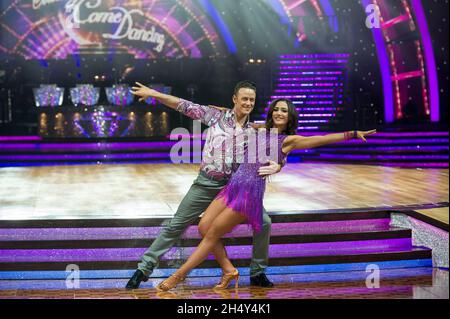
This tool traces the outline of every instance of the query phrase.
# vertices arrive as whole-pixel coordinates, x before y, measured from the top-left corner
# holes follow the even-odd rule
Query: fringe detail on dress
[[[222,198],[228,208],[232,209],[236,212],[246,217],[248,222],[255,232],[259,233],[262,228],[262,221],[263,197],[265,189],[265,180],[260,180],[258,181],[253,181],[251,186],[250,183],[237,183],[237,181],[230,182],[216,197],[217,199]],[[262,183],[261,187],[255,187],[255,183]],[[249,191],[253,192],[250,195]]]

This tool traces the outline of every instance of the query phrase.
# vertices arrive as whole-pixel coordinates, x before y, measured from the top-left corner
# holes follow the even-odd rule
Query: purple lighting
[[[314,114],[299,114],[299,117],[333,117],[337,116],[335,114],[325,113],[323,114],[318,113]]]
[[[0,149],[15,150],[26,150],[31,151],[35,150],[46,151],[58,150],[87,151],[92,151],[101,150],[105,151],[116,150],[128,150],[137,149],[141,150],[148,149],[156,149],[167,150],[177,143],[176,141],[164,141],[160,142],[125,142],[117,143],[119,142],[99,143],[32,143],[34,144],[26,143],[20,143],[16,144],[10,143],[0,143]],[[190,141],[185,144],[190,145]]]
[[[391,71],[383,34],[381,29],[372,28],[372,32],[377,49],[378,58],[380,65],[382,78],[384,99],[385,117],[385,121],[388,123],[392,123],[394,120],[394,102],[393,89],[391,79]],[[372,4],[372,0],[362,0],[362,4],[365,10],[368,6]]]
[[[335,111],[340,109],[338,108],[332,107],[326,108],[318,107],[314,108],[304,107],[296,108],[296,110],[300,112],[305,111]]]
[[[308,72],[281,72],[280,75],[315,75],[313,74],[322,75],[342,75],[342,72],[335,71],[337,72],[326,71],[320,72],[322,71],[313,72],[315,71],[312,71]]]
[[[450,164],[446,163],[400,163],[396,162],[398,163],[381,163],[377,165],[380,165],[390,167],[395,167],[414,168],[448,168]]]
[[[230,53],[237,53],[237,48],[232,36],[232,35],[226,24],[221,17],[221,16],[212,3],[208,0],[200,0],[199,2],[203,7],[205,10],[211,17],[215,24],[218,28],[222,36],[225,41],[227,46]]]
[[[333,98],[333,95],[282,95],[280,96],[271,96],[272,99],[285,98],[291,98],[289,99],[296,98],[305,98],[303,99],[310,98],[329,98]]]
[[[390,137],[441,137],[449,137],[449,132],[397,132],[393,133],[387,132],[377,132],[377,136]]]
[[[281,81],[299,81],[303,82],[310,81],[326,81],[324,80],[336,81],[340,78],[336,77],[309,77],[297,78],[287,77],[283,77],[278,79]]]
[[[330,23],[330,27],[334,30],[333,31],[337,33],[339,30],[338,20],[336,17],[334,10],[332,6],[329,2],[328,0],[319,0],[320,3],[325,13],[328,17]],[[343,56],[347,56],[349,55],[345,55]]]
[[[325,117],[332,118],[336,117],[336,113],[342,110],[342,108],[336,107],[331,107],[327,109],[331,113],[323,113],[324,107],[319,106],[336,106],[342,105],[344,97],[343,89],[346,77],[346,71],[349,54],[299,54],[297,55],[282,55],[279,60],[280,65],[275,91],[276,94],[271,95],[271,101],[280,98],[284,98],[291,99],[294,105],[300,105],[311,106],[308,108],[297,108],[301,111],[309,111],[311,114],[301,114],[301,117]],[[310,119],[312,120],[301,119],[298,123],[313,123],[327,125],[331,121],[328,119]],[[300,126],[298,130],[316,130],[320,128],[319,126]],[[316,68],[320,70],[315,71],[305,70],[309,68]],[[284,66],[290,64],[295,66]],[[318,108],[314,108],[317,104]],[[330,68],[338,69],[334,70]]]
[[[319,65],[315,66],[280,66],[279,69],[284,70],[295,70],[314,69],[323,69],[323,65]],[[327,65],[328,70],[329,68],[342,69],[342,66],[331,65]]]
[[[331,93],[335,91],[332,89],[291,89],[293,90],[285,89],[279,89],[274,91],[277,93],[308,93],[312,92],[317,93],[323,92],[324,93]],[[280,87],[294,87],[299,85],[291,84],[279,84]]]
[[[298,123],[328,123],[331,121],[327,120],[299,120]]]
[[[69,161],[78,160],[98,160],[125,159],[142,159],[163,158],[167,158],[171,155],[167,152],[163,153],[138,153],[116,154],[81,154],[77,155],[71,154],[57,155],[51,154],[53,155],[0,155],[0,160],[7,161],[12,161],[45,160],[65,160]],[[202,154],[192,152],[190,155],[196,156],[200,156]]]
[[[318,130],[319,128],[318,126],[314,126],[306,127],[301,126],[297,128],[300,130]]]
[[[341,58],[350,57],[350,55],[348,54],[301,54],[297,55],[281,55],[280,58],[283,59],[302,59],[321,58]]]
[[[324,64],[332,64],[341,63],[343,64],[348,62],[348,60],[283,60],[285,61],[280,61],[281,64],[313,64],[317,63]]]
[[[0,141],[41,141],[42,139],[42,137],[38,136],[0,136]]]
[[[313,105],[322,105],[333,104],[333,101],[301,101],[299,102],[293,102],[293,104],[298,105],[306,104]]]
[[[270,246],[269,253],[270,258],[281,258],[304,257],[331,255],[346,255],[379,253],[380,251],[389,252],[395,252],[409,250],[412,248],[411,238],[402,238],[400,239],[374,240],[359,241],[337,242],[306,243],[298,244],[275,244]],[[148,248],[100,248],[98,249],[26,249],[0,250],[0,262],[62,262],[105,261],[137,261]],[[251,257],[252,251],[252,246],[246,245],[241,246],[231,246],[227,247],[227,252],[231,259],[246,259]],[[180,258],[177,248],[172,248],[167,254],[162,257],[163,260],[171,260]],[[195,248],[191,247],[183,248],[182,258],[186,258],[191,255]],[[209,256],[208,259],[213,259],[213,256]]]
[[[418,161],[423,160],[448,160],[448,156],[444,155],[420,155],[416,156],[406,155],[407,156],[399,155],[345,155],[325,154],[321,153],[323,154],[319,154],[320,158],[333,159],[361,160],[414,160]]]
[[[426,62],[427,68],[427,76],[429,84],[430,100],[430,113],[431,111],[430,117],[432,122],[439,122],[440,118],[439,109],[439,87],[437,73],[437,68],[434,53],[432,41],[429,31],[427,22],[423,7],[420,0],[412,0],[411,3],[415,13],[423,44],[424,48],[424,54]]]
[[[88,228],[0,228],[0,239],[3,241],[14,241],[83,240],[129,239],[149,239],[156,238],[162,227],[124,227],[92,228]],[[390,219],[373,219],[369,220],[351,220],[324,222],[309,222],[281,223],[274,223],[271,227],[271,236],[292,235],[319,234],[341,233],[367,231],[384,231],[389,230]],[[238,225],[232,232],[224,236],[224,238],[239,238],[251,236],[253,235],[246,225]],[[201,239],[197,226],[189,226],[182,238],[188,238]]]

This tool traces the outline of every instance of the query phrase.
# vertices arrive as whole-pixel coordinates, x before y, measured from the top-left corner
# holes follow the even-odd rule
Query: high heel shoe
[[[169,278],[165,280],[156,286],[157,291],[161,292],[165,292],[170,290],[176,287],[179,283],[183,282],[186,278],[184,277],[182,277],[176,274],[172,274]],[[173,280],[171,284],[169,284],[168,281],[170,279],[172,278]]]
[[[233,279],[235,280],[235,289],[239,288],[238,287],[239,278],[239,274],[238,270],[236,270],[232,272],[227,274],[223,274],[221,279],[220,283],[215,286],[214,289],[227,289],[228,286]]]

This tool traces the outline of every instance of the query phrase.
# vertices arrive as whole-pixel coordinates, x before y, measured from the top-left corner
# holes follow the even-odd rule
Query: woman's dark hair
[[[295,106],[291,100],[282,98],[281,99],[277,99],[272,102],[269,107],[269,109],[266,120],[266,129],[274,128],[273,127],[273,114],[275,106],[280,102],[284,102],[287,104],[288,108],[288,121],[286,129],[283,133],[287,135],[295,135],[297,134],[298,124],[298,115]]]

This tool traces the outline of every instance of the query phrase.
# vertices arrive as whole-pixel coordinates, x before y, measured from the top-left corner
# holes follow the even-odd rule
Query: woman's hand
[[[281,165],[277,164],[276,162],[270,161],[268,166],[262,166],[260,167],[258,172],[260,177],[266,178],[266,177],[277,173],[281,171]]]
[[[357,138],[363,140],[365,142],[367,142],[365,138],[366,136],[375,134],[376,133],[378,132],[375,130],[371,130],[369,131],[357,131]]]
[[[137,86],[132,87],[131,93],[139,97],[139,102],[140,102],[144,101],[150,97],[156,97],[160,94],[159,92],[144,85],[138,82],[135,82]]]

